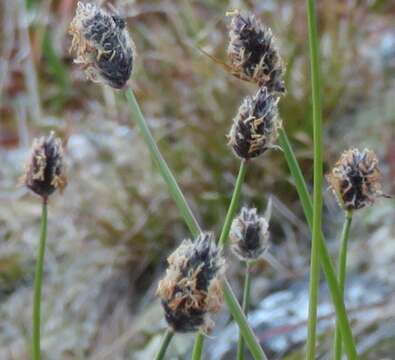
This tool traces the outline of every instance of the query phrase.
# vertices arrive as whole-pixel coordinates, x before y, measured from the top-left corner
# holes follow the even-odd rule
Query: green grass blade
[[[230,228],[239,204],[242,185],[243,184],[247,168],[247,163],[243,159],[240,166],[238,175],[236,181],[230,205],[228,209],[227,213],[221,233],[220,237],[218,242],[219,246],[224,246],[228,241],[229,234]]]
[[[225,280],[223,288],[224,297],[230,311],[234,319],[238,325],[245,342],[248,347],[251,354],[255,360],[268,360],[263,350],[260,345],[258,340],[255,335],[251,329],[245,316],[228,282]]]
[[[245,315],[247,316],[249,305],[250,298],[251,278],[250,266],[251,266],[250,262],[246,262],[245,277],[244,287],[243,294],[242,309]],[[244,360],[244,356],[245,346],[244,340],[241,334],[240,333],[238,343],[237,354],[236,359],[239,360]]]
[[[335,309],[340,328],[345,349],[349,360],[353,360],[358,359],[358,357],[353,339],[351,330],[346,311],[341,294],[334,269],[334,267],[325,243],[325,239],[321,231],[321,237],[319,245],[321,265],[325,275]],[[294,179],[297,192],[302,205],[305,216],[310,228],[312,228],[313,220],[313,208],[312,203],[308,189],[300,167],[286,133],[284,129],[280,129],[278,141],[282,149],[291,174]]]
[[[193,350],[192,355],[192,360],[200,360],[202,355],[204,338],[204,334],[203,333],[199,331],[196,336]]]
[[[132,90],[128,89],[126,92],[126,96],[129,103],[133,118],[139,128],[145,142],[155,162],[158,167],[163,178],[168,186],[169,191],[186,223],[193,236],[197,236],[201,231],[200,227],[189,206],[174,176],[160,152],[144,118],[139,106]]]
[[[32,345],[32,360],[41,360],[41,350],[40,346],[41,334],[41,305],[42,283],[43,272],[45,252],[46,243],[47,235],[47,200],[43,198],[42,209],[41,222],[40,235],[40,239],[37,258],[36,263],[34,289],[33,312],[33,322]]]
[[[317,312],[319,287],[320,270],[319,265],[319,247],[322,224],[322,210],[323,202],[322,195],[323,173],[322,142],[322,124],[321,95],[320,91],[321,85],[320,77],[319,46],[318,42],[315,0],[306,0],[307,8],[310,60],[311,72],[312,94],[313,118],[314,158],[314,182],[313,205],[313,220],[311,250],[310,280],[309,295],[308,331],[306,360],[315,360]]]
[[[345,220],[340,243],[340,247],[338,265],[338,273],[339,285],[342,297],[344,298],[345,281],[346,275],[347,252],[349,235],[352,219],[352,212],[348,210],[345,214]],[[340,328],[337,322],[336,325],[334,344],[334,360],[341,360],[342,354],[342,344]]]
[[[169,328],[168,328],[165,333],[162,340],[159,350],[154,360],[163,360],[164,358],[169,345],[174,335],[174,331],[173,331]]]

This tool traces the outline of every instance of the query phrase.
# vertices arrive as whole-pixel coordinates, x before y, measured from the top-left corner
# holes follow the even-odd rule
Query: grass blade
[[[165,333],[162,340],[161,345],[157,354],[154,360],[163,360],[165,356],[167,349],[174,335],[174,331],[173,331],[169,328],[168,328]]]
[[[333,264],[326,246],[324,237],[321,231],[319,246],[321,266],[325,274],[327,283],[329,288],[339,324],[345,349],[349,360],[354,360],[358,358],[351,330],[346,311],[337,280]],[[279,138],[278,140],[288,165],[290,172],[294,179],[297,192],[303,208],[306,219],[311,229],[313,221],[313,208],[312,203],[308,189],[300,167],[286,133],[283,128],[279,130]]]
[[[320,81],[319,56],[319,46],[318,42],[315,0],[307,0],[307,7],[308,27],[311,71],[313,120],[314,154],[314,182],[313,205],[313,222],[312,231],[311,254],[310,277],[309,300],[308,331],[306,360],[315,360],[316,336],[317,311],[318,301],[320,270],[319,265],[319,247],[322,224],[322,207],[323,203],[322,194],[323,172],[322,145],[322,124],[321,95],[320,91],[321,85]]]
[[[338,273],[339,285],[342,296],[344,300],[344,293],[346,273],[347,253],[349,235],[352,219],[352,212],[348,210],[345,214],[345,220],[341,238],[338,265]],[[341,360],[342,354],[342,349],[341,334],[339,325],[336,323],[335,337],[334,342],[334,360]]]
[[[41,219],[40,238],[37,260],[36,263],[34,289],[33,314],[33,323],[32,346],[32,360],[41,360],[41,350],[40,346],[41,334],[41,305],[42,283],[43,272],[45,252],[46,243],[47,235],[47,200],[43,198]]]

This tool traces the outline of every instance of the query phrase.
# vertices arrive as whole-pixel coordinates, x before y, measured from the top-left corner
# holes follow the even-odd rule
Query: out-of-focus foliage
[[[127,105],[122,93],[86,81],[82,70],[73,64],[68,51],[70,44],[67,28],[76,4],[74,0],[17,0],[1,2],[0,65],[0,281],[0,348],[5,350],[5,359],[28,359],[33,271],[38,234],[39,200],[16,185],[32,138],[54,129],[66,140],[69,186],[63,196],[56,196],[50,204],[48,249],[45,268],[43,348],[47,359],[151,359],[158,345],[161,311],[153,301],[157,279],[163,270],[166,256],[188,233],[129,117]],[[218,232],[224,217],[239,163],[226,144],[226,136],[243,96],[254,93],[254,87],[234,78],[199,50],[203,50],[226,62],[227,28],[226,10],[236,8],[250,9],[272,28],[287,66],[286,81],[288,92],[281,104],[281,116],[297,151],[307,179],[311,177],[311,129],[309,95],[308,50],[304,0],[261,1],[116,0],[111,2],[121,16],[125,16],[138,53],[137,62],[131,83],[162,151],[204,228]],[[326,158],[331,164],[347,146],[372,146],[384,162],[387,192],[395,190],[394,125],[394,56],[393,2],[384,0],[349,1],[319,1],[319,28],[321,36],[324,117],[326,124]],[[273,254],[295,277],[304,273],[309,238],[281,151],[272,151],[249,166],[242,202],[263,209],[269,195],[273,193],[275,208],[272,229]],[[368,226],[361,218],[359,236],[381,225],[388,241],[394,236],[393,223],[382,221],[393,213],[393,207],[379,205],[371,210]],[[269,271],[257,286],[262,297],[277,281],[289,277],[289,271]],[[336,236],[340,214],[335,204],[329,200],[325,225],[331,236]],[[188,352],[192,338],[182,336],[171,349],[181,355]],[[394,258],[390,257],[383,262],[390,268]],[[229,274],[238,272],[232,267]]]

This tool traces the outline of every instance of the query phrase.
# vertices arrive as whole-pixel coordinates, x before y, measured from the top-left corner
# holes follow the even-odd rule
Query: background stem
[[[161,345],[157,354],[155,357],[155,360],[160,360],[164,359],[165,354],[170,343],[174,335],[174,331],[169,328],[168,328],[165,333],[162,340]]]
[[[344,300],[344,294],[346,273],[347,253],[348,243],[350,228],[352,220],[352,211],[346,211],[344,224],[341,239],[339,255],[338,264],[338,275],[340,291]],[[342,342],[340,328],[338,322],[336,322],[336,326],[334,344],[334,360],[340,360],[342,355]]]
[[[40,239],[37,258],[36,262],[35,277],[34,293],[33,308],[33,323],[32,346],[32,360],[40,360],[41,358],[40,341],[41,321],[41,304],[42,282],[44,262],[46,241],[47,235],[47,199],[43,197],[42,208],[41,222],[40,233]]]
[[[245,278],[243,294],[242,307],[243,313],[247,316],[249,306],[250,292],[251,280],[251,276],[250,269],[251,265],[250,261],[247,261],[246,264],[245,274]],[[238,346],[237,351],[237,360],[244,360],[244,352],[245,348],[244,344],[244,340],[241,334],[239,334]]]

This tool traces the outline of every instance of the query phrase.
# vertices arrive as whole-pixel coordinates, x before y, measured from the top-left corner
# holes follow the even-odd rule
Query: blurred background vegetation
[[[165,326],[155,292],[157,281],[165,269],[167,254],[189,234],[131,121],[123,94],[104,86],[87,82],[82,71],[75,65],[68,51],[70,40],[66,30],[76,7],[76,0],[5,0],[0,3],[0,260],[0,360],[29,360],[31,302],[34,265],[38,234],[40,201],[16,184],[33,138],[54,129],[65,140],[69,182],[65,194],[51,199],[49,218],[49,238],[46,258],[43,315],[43,348],[46,359],[151,359],[159,342],[161,331]],[[231,76],[198,49],[202,49],[226,62],[228,10],[238,8],[251,10],[274,32],[287,67],[286,79],[287,95],[281,102],[281,117],[293,143],[307,179],[311,181],[312,155],[308,48],[304,0],[199,0],[115,0],[97,4],[111,4],[127,21],[138,55],[131,83],[162,151],[204,228],[218,233],[226,212],[239,163],[228,148],[226,136],[242,98],[256,91],[254,87]],[[382,163],[385,191],[393,194],[395,189],[395,3],[390,0],[324,0],[318,2],[322,63],[325,130],[325,159],[329,167],[346,147],[370,147],[377,152]],[[304,333],[304,313],[296,323],[272,323],[263,299],[276,294],[288,295],[303,302],[306,297],[309,233],[281,151],[272,151],[250,164],[241,202],[263,210],[270,195],[273,201],[271,265],[264,261],[257,266],[254,286],[255,326],[262,341],[274,359],[286,356],[297,360]],[[395,281],[391,275],[395,261],[395,211],[393,201],[380,201],[372,208],[361,211],[356,217],[351,234],[350,281],[354,290],[349,302],[355,311],[355,330],[365,359],[393,358],[395,333]],[[237,335],[225,310],[219,317],[215,340],[207,341],[206,359],[231,358]],[[342,213],[327,192],[324,227],[332,250],[336,252]],[[172,359],[187,359],[194,337],[178,336],[172,350]],[[240,269],[232,257],[228,271],[236,292],[240,293]],[[328,359],[329,333],[323,324],[321,359]],[[323,285],[322,297],[326,321],[333,319],[328,297]],[[270,312],[288,307],[276,297]],[[292,332],[301,326],[303,335],[292,337]],[[274,342],[280,335],[286,338],[285,343]]]

